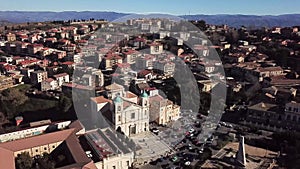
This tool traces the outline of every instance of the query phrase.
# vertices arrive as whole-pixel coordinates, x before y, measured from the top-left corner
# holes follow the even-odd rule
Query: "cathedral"
[[[92,112],[95,112],[97,116],[102,115],[106,118],[111,127],[118,131],[123,133],[127,136],[132,136],[149,130],[149,108],[150,106],[148,93],[144,92],[140,95],[142,96],[138,96],[129,91],[125,91],[123,86],[114,83],[105,87],[106,91],[105,97],[101,96],[92,98],[91,99]],[[96,116],[92,116],[93,119],[97,119]]]

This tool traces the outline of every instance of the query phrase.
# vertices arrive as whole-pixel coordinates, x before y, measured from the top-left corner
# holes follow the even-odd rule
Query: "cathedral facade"
[[[113,122],[115,126],[115,129],[118,131],[124,132],[125,135],[130,136],[144,132],[149,130],[149,99],[147,94],[143,93],[141,97],[139,98],[137,103],[134,103],[121,98],[122,97],[118,96],[114,99],[114,107]]]
[[[150,119],[149,114],[149,110],[150,106],[148,94],[145,92],[138,96],[133,93],[129,91],[125,91],[123,86],[114,83],[105,87],[106,91],[105,96],[101,96],[95,97],[91,99],[92,109],[93,114],[92,118],[95,122],[94,123],[101,121],[100,123],[104,123],[105,120],[113,129],[119,132],[123,133],[127,136],[132,136],[149,130],[149,121]],[[102,117],[105,118],[104,122]],[[99,116],[101,117],[99,121]]]

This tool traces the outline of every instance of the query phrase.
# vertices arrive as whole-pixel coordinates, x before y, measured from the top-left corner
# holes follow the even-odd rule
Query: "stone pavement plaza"
[[[162,140],[157,136],[151,132],[149,131],[131,137],[132,140],[142,148],[136,152],[136,164],[138,165],[142,165],[158,158],[162,156],[162,155],[166,155],[168,153],[172,152],[172,149]]]

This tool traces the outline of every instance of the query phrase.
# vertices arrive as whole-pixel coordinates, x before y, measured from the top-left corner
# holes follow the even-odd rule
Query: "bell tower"
[[[117,96],[114,100],[114,118],[113,116],[115,126],[116,126],[122,123],[122,117],[123,105],[123,101],[121,97],[119,96]]]
[[[149,106],[150,108],[149,98],[148,94],[144,91],[141,96],[141,105],[142,109],[141,114],[142,119],[140,119],[142,123],[142,126],[141,127],[143,131],[149,131],[149,119],[150,121],[149,112]]]
[[[149,107],[149,98],[148,94],[144,91],[141,96],[142,101],[141,102],[141,106],[144,107]]]

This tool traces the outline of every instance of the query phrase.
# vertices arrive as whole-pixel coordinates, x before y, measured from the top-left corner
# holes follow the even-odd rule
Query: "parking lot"
[[[168,124],[167,126],[159,126],[153,123],[150,128],[160,140],[166,144],[170,149],[169,153],[162,156],[157,156],[151,160],[150,164],[143,167],[144,168],[152,168],[149,166],[154,166],[164,168],[173,168],[180,167],[180,168],[193,165],[199,160],[197,160],[205,150],[205,146],[198,141],[197,137],[201,132],[201,125],[205,120],[205,116],[200,116],[196,113],[189,111],[181,111],[181,117],[177,120]]]
[[[222,133],[232,130],[232,126],[223,122],[216,122],[206,121],[207,117],[198,114],[188,110],[181,112],[181,117],[177,120],[168,124],[167,126],[160,126],[156,124],[151,124],[150,129],[152,132],[138,138],[134,138],[135,142],[136,142],[143,147],[142,150],[137,153],[137,155],[140,159],[139,163],[142,164],[150,163],[141,168],[150,168],[154,166],[158,168],[186,168],[195,165],[199,162],[203,162],[203,160],[209,156],[213,155],[218,152],[210,148],[216,144],[217,138],[213,134],[216,128]],[[203,131],[204,128],[211,130]]]
[[[183,140],[187,132],[192,128],[194,128],[194,124],[195,124],[197,120],[196,115],[195,113],[186,113],[182,112],[181,115],[181,117],[177,120],[170,123],[166,126],[159,126],[155,124],[151,124],[151,128],[158,129],[159,131],[160,132],[156,133],[158,137],[171,147],[173,148],[182,140]],[[199,122],[198,122],[199,124],[201,123]]]
[[[155,124],[151,124],[150,128],[153,134],[162,142],[169,147],[169,153],[151,158],[149,163],[141,167],[142,169],[153,168],[182,169],[194,167],[195,165],[200,166],[207,158],[212,157],[218,158],[224,156],[224,152],[216,148],[223,139],[218,136],[226,135],[226,136],[230,133],[236,133],[236,129],[239,125],[228,122],[218,121],[213,121],[215,120],[213,116],[208,117],[196,114],[190,111],[183,111],[180,118],[176,121],[172,122],[166,126],[159,126]]]

